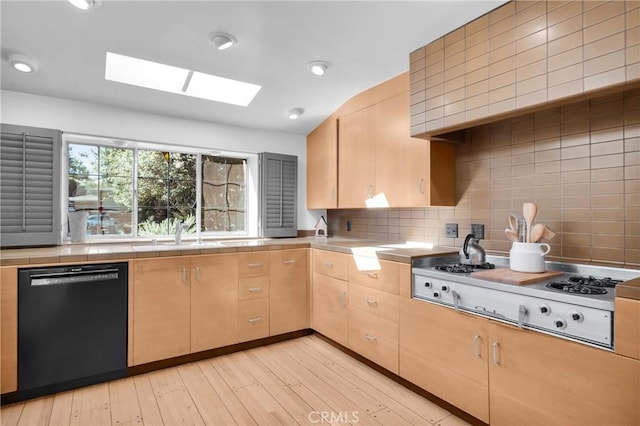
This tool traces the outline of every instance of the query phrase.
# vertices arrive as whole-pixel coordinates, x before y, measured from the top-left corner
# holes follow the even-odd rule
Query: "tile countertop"
[[[393,243],[381,241],[333,237],[322,239],[311,237],[301,238],[265,239],[254,239],[223,241],[221,246],[211,246],[206,242],[201,246],[187,243],[177,246],[163,243],[153,246],[149,243],[118,243],[68,244],[59,246],[32,248],[21,248],[0,250],[0,266],[20,266],[27,265],[118,260],[172,256],[228,253],[267,250],[277,250],[297,248],[314,248],[364,256],[374,256],[380,259],[405,263],[410,263],[413,258],[457,253],[459,249],[452,247],[430,247],[417,243]],[[616,286],[616,296],[640,300],[640,278]]]
[[[457,249],[449,247],[431,247],[418,243],[412,244],[392,243],[379,241],[333,237],[325,239],[318,239],[314,237],[305,237],[301,238],[267,239],[254,239],[222,241],[220,247],[206,241],[201,246],[187,242],[178,246],[166,243],[153,244],[149,243],[110,243],[66,244],[61,246],[5,249],[0,251],[0,266],[12,266],[95,261],[126,260],[140,258],[226,253],[267,250],[277,250],[297,248],[314,248],[366,256],[375,256],[380,259],[406,263],[410,263],[413,258],[418,257],[457,253]]]

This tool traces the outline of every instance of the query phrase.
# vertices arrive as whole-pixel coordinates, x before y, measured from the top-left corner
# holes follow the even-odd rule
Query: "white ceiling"
[[[103,0],[101,8],[88,11],[77,9],[65,0],[34,1],[28,0],[0,0],[2,65],[1,89],[97,103],[158,114],[256,128],[306,134],[353,95],[408,70],[408,53],[502,4],[504,0],[482,1],[194,1],[146,1]],[[108,51],[262,85],[262,89],[251,104],[246,108],[135,87],[104,80],[105,55]],[[12,52],[22,53],[37,61],[39,70],[34,74],[21,74],[9,68],[5,57]],[[207,35],[214,30],[232,33],[240,41],[231,50],[217,51],[209,44]],[[332,66],[324,77],[313,76],[305,67],[311,60],[325,60]],[[285,112],[294,107],[302,108],[307,112],[296,121],[286,119]]]

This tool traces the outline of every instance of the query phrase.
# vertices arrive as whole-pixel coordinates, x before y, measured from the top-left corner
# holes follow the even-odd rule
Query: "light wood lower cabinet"
[[[399,369],[400,376],[458,407],[485,422],[489,423],[488,359],[487,338],[486,334],[487,320],[474,316],[462,314],[447,308],[414,299],[400,298]]]
[[[348,282],[325,275],[313,271],[312,321],[312,328],[335,341],[345,346],[348,346],[348,329],[349,325],[348,308]]]
[[[400,331],[399,370],[401,376],[491,425],[510,425],[571,424],[590,425],[613,424],[621,425],[640,424],[640,406],[637,399],[640,394],[640,361],[581,344],[503,324],[418,300],[401,298],[400,309]]]
[[[256,299],[241,301],[238,306],[238,341],[241,342],[259,339],[269,336],[269,298]]]
[[[13,392],[17,390],[17,361],[18,356],[17,345],[18,323],[17,325],[18,307],[17,295],[18,289],[17,287],[18,275],[16,267],[2,267],[0,270],[0,293],[1,325],[0,329],[1,337],[1,346],[0,389],[1,393]]]
[[[308,265],[309,249],[299,249],[270,251],[269,299],[270,307],[269,318],[270,336],[309,328],[309,292]]]
[[[633,358],[640,360],[640,300],[628,299],[629,298],[615,297],[615,329],[614,333],[615,339],[615,350],[618,354]]]
[[[398,323],[369,312],[357,308],[349,307],[349,322],[348,345],[351,349],[390,371],[396,374],[398,373]]]
[[[221,254],[205,256],[191,258],[191,352],[197,352],[236,343],[238,338],[238,257],[233,254]]]
[[[133,261],[134,285],[133,296],[134,300],[133,319],[133,361],[135,365],[188,354],[190,349],[191,295],[191,287],[190,282],[191,266],[189,257],[168,257],[153,259],[141,259]]]
[[[640,425],[640,362],[599,349],[545,335],[491,322],[489,326],[490,362],[490,419],[492,425],[536,424],[581,425]]]

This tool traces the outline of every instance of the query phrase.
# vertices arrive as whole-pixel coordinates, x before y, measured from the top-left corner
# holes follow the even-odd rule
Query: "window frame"
[[[196,220],[196,230],[195,234],[184,235],[183,239],[198,238],[217,239],[230,238],[259,238],[258,223],[259,208],[258,185],[259,174],[258,169],[258,154],[236,151],[220,150],[195,146],[178,145],[119,138],[113,138],[71,133],[63,133],[61,150],[63,161],[61,169],[62,224],[61,231],[63,241],[69,241],[68,234],[67,219],[69,195],[68,191],[69,167],[69,144],[75,145],[96,146],[132,150],[132,185],[133,197],[131,211],[132,230],[131,234],[122,234],[86,235],[86,242],[137,240],[142,241],[152,239],[162,240],[174,238],[169,234],[149,235],[139,236],[138,231],[139,222],[138,211],[138,150],[161,151],[182,154],[196,154],[196,206],[195,210]],[[201,231],[202,187],[202,156],[212,156],[243,159],[246,161],[245,183],[245,231]]]

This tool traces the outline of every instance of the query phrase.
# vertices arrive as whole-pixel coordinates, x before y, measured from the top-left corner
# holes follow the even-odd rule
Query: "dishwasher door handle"
[[[104,273],[95,273],[83,275],[63,275],[41,276],[38,278],[32,278],[30,282],[31,286],[58,285],[77,283],[81,283],[101,281],[116,280],[120,277],[118,272],[106,272]]]

